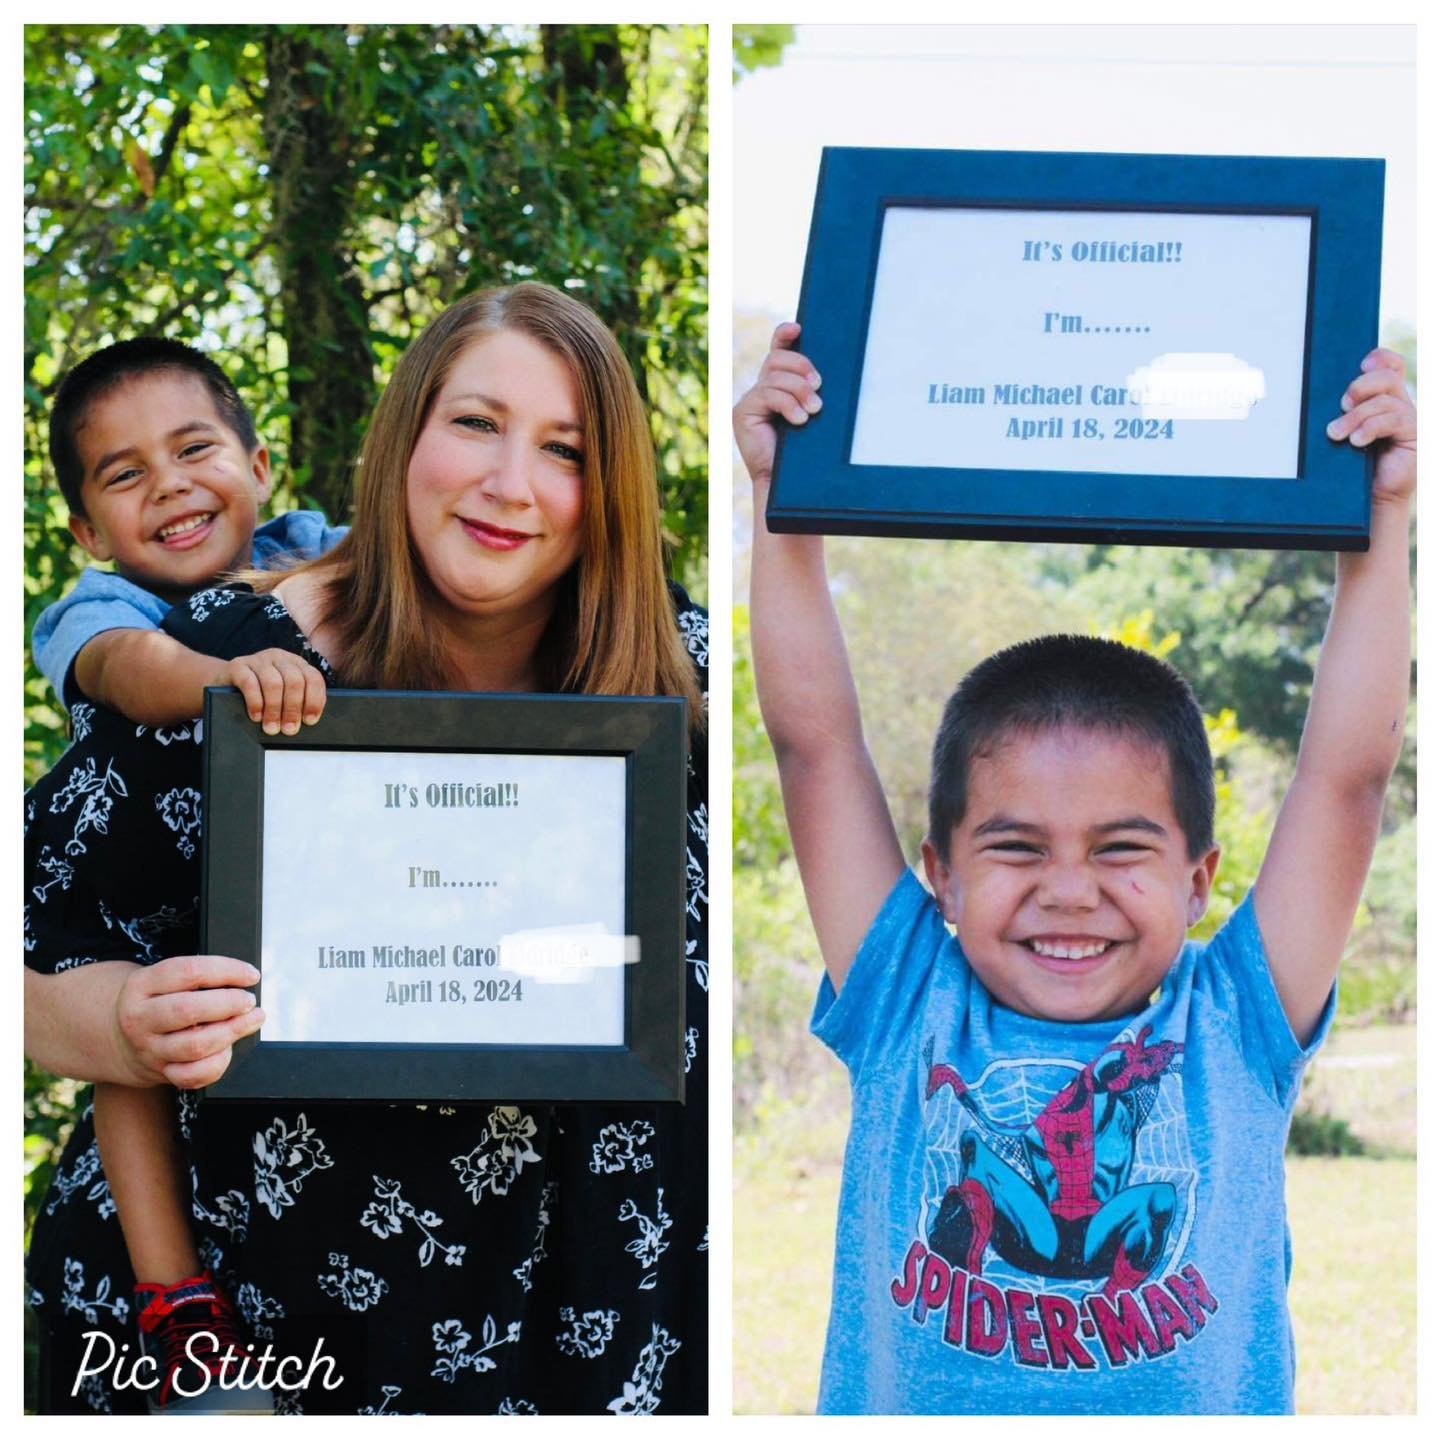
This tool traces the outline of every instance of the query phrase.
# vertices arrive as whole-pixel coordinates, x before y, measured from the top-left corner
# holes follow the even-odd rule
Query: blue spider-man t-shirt
[[[1286,1134],[1304,1066],[1329,1029],[1334,993],[1308,1047],[1300,1048],[1281,1009],[1249,898],[1208,944],[1185,946],[1152,1005],[1131,1019],[1077,1024],[1031,1019],[996,1004],[975,976],[925,888],[907,871],[890,896],[862,946],[839,997],[824,979],[812,1026],[851,1071],[853,1107],[839,1210],[834,1286],[819,1405],[821,1413],[1285,1413],[1293,1409],[1294,1345],[1285,1297],[1290,1264],[1283,1167]]]

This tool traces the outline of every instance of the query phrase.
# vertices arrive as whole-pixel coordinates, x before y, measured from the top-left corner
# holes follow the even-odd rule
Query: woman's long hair
[[[584,435],[582,553],[574,568],[558,582],[557,604],[535,658],[543,689],[573,693],[679,695],[690,701],[691,727],[699,729],[703,715],[695,674],[677,629],[666,579],[653,447],[643,403],[620,346],[592,311],[557,288],[529,282],[470,295],[448,308],[406,349],[373,415],[356,468],[354,525],[346,541],[313,565],[328,569],[322,619],[336,630],[344,650],[337,676],[344,684],[391,689],[445,689],[455,685],[437,626],[426,624],[427,611],[439,601],[412,543],[407,524],[406,491],[410,460],[434,402],[459,356],[479,338],[505,330],[525,334],[560,358],[574,378]]]

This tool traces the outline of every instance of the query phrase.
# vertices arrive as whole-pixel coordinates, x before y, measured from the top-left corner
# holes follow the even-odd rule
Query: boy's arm
[[[859,704],[838,619],[829,590],[820,537],[769,534],[764,517],[775,450],[775,415],[799,426],[820,408],[817,377],[807,360],[790,349],[800,334],[798,325],[781,325],[754,387],[737,404],[733,418],[737,442],[754,485],[754,535],[751,582],[751,631],[758,697],[766,728],[776,755],[790,835],[827,972],[838,992],[867,932],[904,868],[904,859],[881,785],[865,742]]]
[[[1370,550],[1339,555],[1335,598],[1317,666],[1295,774],[1283,803],[1255,889],[1256,912],[1279,995],[1296,1038],[1307,1043],[1322,1012],[1348,939],[1379,831],[1387,785],[1404,741],[1410,674],[1409,517],[1416,476],[1416,416],[1404,384],[1404,360],[1379,349],[1368,356],[1341,404],[1345,413],[1327,429],[1332,439],[1361,445],[1379,442],[1374,470]]]
[[[36,619],[32,640],[35,663],[50,682],[58,699],[67,707],[76,700],[74,667],[81,650],[100,634],[117,629],[157,630],[170,608],[164,600],[123,577],[87,567],[74,588],[60,600],[47,606]]]
[[[160,631],[121,629],[99,634],[83,647],[75,661],[75,684],[83,694],[140,723],[151,725],[174,725],[203,713],[206,686],[235,686],[242,692],[251,719],[262,724],[267,733],[297,733],[302,722],[314,724],[324,707],[325,684],[320,672],[296,655],[276,648],[226,661],[192,651],[171,636]]]

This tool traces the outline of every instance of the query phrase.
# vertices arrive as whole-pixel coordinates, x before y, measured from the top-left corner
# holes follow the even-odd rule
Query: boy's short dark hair
[[[1157,744],[1169,759],[1173,808],[1185,838],[1189,859],[1197,860],[1212,848],[1215,802],[1213,762],[1201,712],[1188,682],[1166,662],[1116,641],[1073,635],[1051,635],[1016,644],[989,657],[966,675],[947,703],[934,745],[929,798],[930,840],[947,859],[953,832],[964,816],[971,763],[992,741],[1017,733],[1041,733],[1067,726],[1116,733]]]
[[[88,356],[64,375],[52,406],[49,425],[50,455],[62,493],[72,514],[82,517],[86,514],[81,493],[84,475],[76,436],[92,404],[116,386],[139,376],[171,370],[195,376],[209,391],[219,417],[249,453],[259,444],[252,417],[232,382],[212,359],[179,341],[157,337],[145,337],[114,343]]]

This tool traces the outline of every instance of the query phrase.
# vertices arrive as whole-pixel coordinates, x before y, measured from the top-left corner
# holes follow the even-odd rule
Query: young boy
[[[1415,418],[1397,355],[1367,355],[1327,432],[1333,441],[1376,446],[1370,551],[1344,555],[1297,766],[1252,894],[1206,947],[1183,943],[1205,911],[1217,865],[1212,769],[1203,723],[1186,683],[1163,663],[1110,642],[1059,635],[1012,647],[978,666],[950,699],[934,748],[925,868],[933,896],[909,873],[869,754],[818,538],[769,535],[762,520],[774,450],[774,416],[799,426],[820,409],[819,380],[786,324],[735,416],[736,437],[755,486],[752,625],[757,690],[778,763],[794,849],[826,967],[813,1027],[850,1069],[854,1108],[840,1204],[834,1293],[819,1407],[826,1412],[1038,1413],[1283,1412],[1293,1409],[1294,1350],[1285,1298],[1290,1256],[1283,1195],[1285,1139],[1303,1068],[1328,1028],[1336,976],[1378,833],[1386,785],[1402,744],[1409,682],[1408,523],[1416,473]]]
[[[158,629],[172,602],[207,586],[228,570],[269,564],[287,555],[305,559],[328,552],[348,531],[328,526],[319,511],[287,512],[257,529],[258,507],[270,496],[270,459],[234,386],[213,361],[175,340],[145,338],[111,344],[69,371],[58,390],[49,425],[52,460],[76,540],[95,560],[115,562],[115,574],[88,568],[70,594],[41,612],[31,640],[35,661],[67,708],[80,699],[96,700],[146,725],[174,724],[200,714],[206,685],[235,685],[268,733],[297,733],[301,719],[313,724],[323,707],[324,683],[316,669],[279,650],[226,662],[193,653]]]
[[[90,569],[67,598],[47,609],[37,622],[33,647],[38,663],[81,724],[83,700],[97,701],[146,725],[173,725],[201,714],[206,685],[235,685],[267,733],[294,732],[319,718],[326,690],[319,670],[278,648],[228,662],[193,653],[157,629],[170,605],[237,568],[266,563],[286,553],[312,554],[330,549],[344,535],[315,511],[285,515],[257,531],[258,507],[270,494],[269,460],[236,389],[214,362],[174,340],[142,339],[107,346],[68,372],[57,394],[50,422],[51,455],[76,539],[96,560],[116,562],[114,575]],[[135,1274],[142,1348],[157,1364],[159,1386],[148,1393],[168,1414],[268,1408],[269,1398],[250,1390],[203,1389],[206,1373],[186,1359],[186,1342],[200,1331],[215,1335],[215,1348],[192,1342],[213,1375],[229,1343],[244,1354],[228,1303],[201,1268],[188,1221],[189,1188],[176,1137],[173,1098],[166,1090],[100,1084],[95,1088],[95,1121],[102,1162]]]

